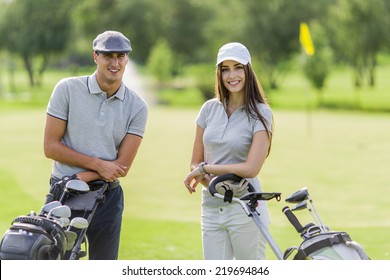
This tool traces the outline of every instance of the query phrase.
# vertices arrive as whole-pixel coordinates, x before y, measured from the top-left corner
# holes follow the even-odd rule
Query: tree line
[[[302,52],[299,42],[299,26],[302,21],[308,23],[315,47],[315,54],[306,61],[305,70],[313,85],[320,89],[323,85],[330,67],[333,63],[343,63],[349,65],[354,71],[354,82],[357,88],[365,84],[372,86],[376,83],[375,72],[378,54],[389,51],[390,41],[390,0],[293,0],[165,0],[159,1],[149,0],[0,0],[0,49],[6,50],[10,55],[20,57],[29,75],[31,85],[37,84],[48,65],[60,61],[72,64],[91,64],[90,54],[93,40],[96,35],[106,30],[118,30],[127,35],[132,42],[134,50],[130,57],[140,64],[146,64],[150,59],[151,54],[158,44],[163,45],[170,53],[170,72],[178,71],[183,65],[214,62],[217,49],[226,42],[239,41],[248,47],[253,57],[261,67],[261,73],[271,88],[277,88],[281,77],[290,68],[294,58]]]

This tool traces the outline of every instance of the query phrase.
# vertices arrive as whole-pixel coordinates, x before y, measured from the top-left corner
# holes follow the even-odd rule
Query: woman
[[[235,203],[227,203],[210,195],[207,187],[211,179],[216,176],[231,173],[247,179],[257,191],[261,191],[260,183],[257,177],[270,150],[272,133],[272,112],[267,103],[264,92],[251,66],[251,55],[245,46],[239,43],[233,42],[220,47],[217,58],[216,81],[215,88],[216,98],[207,101],[202,107],[196,120],[197,125],[191,163],[191,171],[185,179],[184,183],[190,193],[194,192],[199,183],[204,185],[202,192],[202,235],[204,259],[265,259],[266,243],[252,219],[247,216],[239,204]],[[268,210],[265,202],[260,202],[258,208],[261,217],[265,225],[269,225]]]

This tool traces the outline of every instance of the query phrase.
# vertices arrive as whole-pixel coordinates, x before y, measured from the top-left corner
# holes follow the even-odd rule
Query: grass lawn
[[[282,193],[282,202],[272,201],[268,204],[272,221],[270,231],[283,252],[288,246],[299,245],[301,239],[280,210],[286,205],[283,199],[301,187],[307,186],[323,221],[334,230],[342,230],[348,232],[354,240],[360,243],[372,259],[390,259],[390,245],[387,239],[390,233],[389,184],[388,164],[390,160],[389,146],[390,140],[390,125],[388,113],[371,113],[315,111],[311,112],[275,110],[276,127],[272,151],[260,175],[264,191],[278,191]],[[126,195],[120,258],[132,260],[163,259],[202,259],[200,224],[200,192],[189,195],[182,182],[188,171],[195,128],[194,120],[198,109],[186,109],[151,107],[146,134],[132,169],[122,181]],[[50,160],[44,158],[42,144],[45,110],[41,107],[31,108],[13,108],[0,111],[0,186],[1,194],[0,232],[5,232],[15,216],[27,214],[31,210],[39,211],[47,191],[51,165]],[[303,224],[311,221],[309,213],[302,211],[296,213]],[[273,253],[269,250],[267,259],[274,259]]]
[[[296,71],[288,74],[282,79],[279,89],[267,91],[273,107],[297,109],[318,108],[376,111],[390,112],[390,101],[389,94],[390,82],[387,77],[390,75],[390,65],[378,65],[376,76],[376,83],[374,87],[370,87],[365,84],[360,88],[354,88],[352,78],[352,69],[338,68],[333,69],[326,80],[325,87],[320,91],[314,89],[300,71]]]

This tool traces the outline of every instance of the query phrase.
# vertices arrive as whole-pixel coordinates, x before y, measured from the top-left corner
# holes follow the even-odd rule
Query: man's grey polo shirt
[[[106,160],[116,160],[120,143],[127,134],[132,134],[143,137],[147,120],[148,110],[147,106],[144,100],[134,92],[126,87],[123,83],[115,95],[107,99],[106,93],[101,90],[97,82],[95,73],[89,76],[72,77],[61,80],[54,89],[47,109],[47,113],[52,116],[67,122],[67,128],[62,141],[65,145],[76,151],[89,156]],[[54,161],[52,175],[59,178],[79,172],[84,171],[84,169],[67,165]]]

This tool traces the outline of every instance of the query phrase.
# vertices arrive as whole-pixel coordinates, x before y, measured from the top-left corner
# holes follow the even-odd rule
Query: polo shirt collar
[[[101,90],[97,81],[96,74],[96,70],[93,74],[88,77],[88,87],[90,94],[96,94],[103,93],[103,91]],[[116,93],[113,97],[115,97],[122,101],[124,100],[125,92],[125,86],[123,82],[122,82],[120,87]]]

